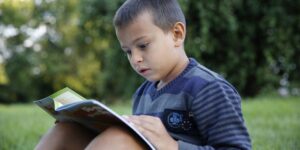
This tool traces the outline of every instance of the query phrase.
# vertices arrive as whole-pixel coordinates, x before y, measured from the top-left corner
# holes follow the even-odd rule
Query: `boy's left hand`
[[[178,144],[168,133],[160,119],[161,118],[150,116],[145,115],[141,115],[139,116],[127,116],[126,118],[129,122],[133,123],[136,128],[156,147],[156,149],[161,150],[177,150],[178,148]]]

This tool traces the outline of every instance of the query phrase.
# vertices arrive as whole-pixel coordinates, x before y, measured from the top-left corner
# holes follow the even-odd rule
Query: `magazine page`
[[[116,113],[108,107],[100,102],[95,100],[86,100],[86,99],[69,88],[65,88],[45,98],[34,102],[36,104],[52,116],[59,121],[73,121],[83,125],[97,132],[101,132],[109,127],[114,126],[122,126],[128,129],[132,133],[140,139],[144,144],[148,146],[147,150],[148,149],[155,149],[153,145],[131,124],[122,117]]]
[[[57,109],[58,114],[57,118],[60,120],[71,120],[77,122],[86,126],[95,131],[100,132],[107,128],[111,126],[123,126],[129,129],[132,133],[141,138],[143,139],[141,140],[152,149],[155,149],[149,141],[133,126],[122,117],[109,108],[105,105],[98,101],[94,100],[84,100],[86,101],[82,101],[65,105]]]
[[[65,88],[64,88],[60,90],[49,96],[49,97],[53,99],[54,103],[55,110],[64,105],[77,102],[85,100],[86,99],[71,89],[67,87]]]
[[[56,113],[54,106],[54,102],[52,98],[48,97],[45,98],[40,100],[35,101],[33,102],[44,110],[49,114],[55,118],[56,114],[57,116],[57,111]]]

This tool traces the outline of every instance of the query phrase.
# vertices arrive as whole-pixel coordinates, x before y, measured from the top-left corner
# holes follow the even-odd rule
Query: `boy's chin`
[[[156,82],[160,80],[148,77],[144,77],[145,79],[151,82]]]
[[[159,76],[155,76],[154,74],[143,75],[139,73],[138,72],[139,75],[148,81],[153,82],[155,82],[160,81]]]

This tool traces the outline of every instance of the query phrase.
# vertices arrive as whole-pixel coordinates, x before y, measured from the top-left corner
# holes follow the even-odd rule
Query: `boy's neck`
[[[183,56],[179,62],[178,61],[177,67],[176,67],[168,74],[172,77],[169,78],[169,80],[165,81],[162,80],[158,81],[156,86],[157,90],[159,90],[166,86],[169,83],[181,74],[185,69],[189,63],[189,60],[187,56],[185,54],[184,57]]]

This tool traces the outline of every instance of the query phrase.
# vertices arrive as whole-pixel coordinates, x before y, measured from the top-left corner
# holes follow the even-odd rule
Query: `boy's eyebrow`
[[[142,39],[146,37],[147,36],[142,36],[140,37],[139,37],[132,42],[133,44]],[[121,46],[122,49],[126,49],[128,47],[124,46]]]
[[[128,47],[121,46],[121,49],[125,51],[127,48]]]
[[[146,37],[147,36],[143,36],[139,37],[132,42],[135,43],[140,40]]]

